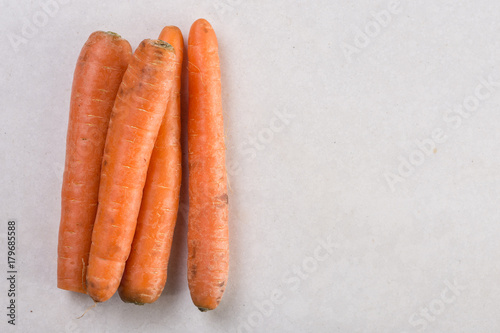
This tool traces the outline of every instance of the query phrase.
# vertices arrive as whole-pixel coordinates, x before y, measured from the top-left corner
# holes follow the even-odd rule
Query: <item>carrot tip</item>
[[[137,301],[139,300],[134,299],[134,297],[130,297],[123,295],[120,291],[119,295],[121,299],[124,303],[132,303],[136,305],[145,305],[145,303],[143,302]]]
[[[174,49],[172,45],[162,40],[157,39],[159,40],[154,40],[152,41],[154,45],[164,48],[170,51],[174,51]]]
[[[114,32],[110,31],[106,31],[105,33],[114,36],[112,37],[121,38],[121,35],[118,34]]]

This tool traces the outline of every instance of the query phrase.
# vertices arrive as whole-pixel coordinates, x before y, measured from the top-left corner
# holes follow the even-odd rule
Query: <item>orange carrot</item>
[[[110,298],[118,288],[130,250],[135,230],[149,163],[154,144],[166,109],[174,76],[175,56],[172,45],[159,40],[144,40],[136,50],[121,83],[112,112],[104,151],[99,192],[99,203],[93,231],[86,279],[88,294],[98,303]]]
[[[229,257],[228,234],[228,203],[222,106],[221,101],[221,85],[217,39],[214,30],[206,20],[200,18],[192,25],[188,40],[189,109],[188,124],[189,174],[188,256],[188,283],[193,303],[202,311],[212,310],[218,306],[226,286],[228,275]]]
[[[62,200],[58,247],[57,286],[62,289],[85,293],[85,270],[88,260],[93,225],[96,215],[102,157],[111,111],[121,81],[132,55],[130,44],[118,35],[110,32],[97,31],[91,34],[80,53],[74,74],[66,145],[66,159],[62,190]]]
[[[180,118],[181,114],[180,95],[183,52],[183,41],[182,34],[179,28],[172,26],[166,26],[158,38],[174,46],[176,58],[175,69],[175,77],[169,101],[151,157],[135,234],[131,250],[119,288],[121,300],[138,304],[151,303],[157,300],[163,290],[167,277],[167,268],[178,209],[182,170],[181,163],[182,155],[180,139],[181,131],[181,125]]]

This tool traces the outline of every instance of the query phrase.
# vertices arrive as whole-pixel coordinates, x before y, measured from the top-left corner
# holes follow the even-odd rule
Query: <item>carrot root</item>
[[[180,142],[181,128],[180,118],[181,114],[180,100],[181,76],[183,53],[183,41],[181,31],[176,27],[165,27],[160,35],[159,39],[167,42],[173,46],[176,55],[174,80],[165,114],[154,147],[148,169],[146,182],[144,187],[143,196],[132,247],[118,291],[122,301],[138,304],[151,303],[157,300],[163,290],[167,277],[168,263],[178,209],[182,170],[181,164],[182,154]]]
[[[193,303],[203,312],[214,309],[219,305],[227,283],[229,263],[228,222],[228,203],[227,178],[225,164],[225,153],[220,74],[217,39],[214,30],[206,20],[200,19],[193,23],[189,35],[188,46],[189,102],[188,135],[189,165],[189,197],[188,236],[188,283]]]
[[[57,284],[59,288],[86,294],[85,279],[85,268],[88,261],[92,230],[96,214],[99,188],[101,164],[108,125],[113,104],[121,81],[132,55],[130,44],[116,34],[99,31],[91,34],[80,53],[75,70],[71,96],[70,113],[66,143],[66,157],[61,196],[61,218],[59,232],[58,251]]]
[[[136,50],[122,80],[112,112],[102,161],[101,182],[99,190],[99,202],[92,237],[86,281],[88,294],[97,302],[103,302],[110,298],[118,289],[133,240],[149,163],[158,132],[166,109],[173,80],[175,55],[172,46],[160,40],[144,40]]]

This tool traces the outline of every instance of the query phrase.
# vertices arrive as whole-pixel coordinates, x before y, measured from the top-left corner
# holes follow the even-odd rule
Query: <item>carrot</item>
[[[167,42],[173,46],[176,54],[175,71],[175,76],[168,105],[156,141],[151,157],[135,234],[130,255],[127,261],[119,289],[119,295],[123,301],[139,304],[150,303],[156,301],[162,292],[167,278],[167,268],[178,209],[182,170],[181,163],[182,155],[180,139],[181,131],[181,124],[180,120],[181,112],[180,97],[183,50],[183,41],[182,34],[179,28],[172,26],[166,26],[158,38]]]
[[[91,34],[80,53],[74,74],[70,106],[70,112],[66,144],[66,157],[61,199],[62,199],[58,246],[57,286],[62,289],[85,293],[85,270],[88,260],[92,230],[96,214],[102,157],[112,107],[121,81],[132,55],[130,44],[118,35],[110,32],[97,31]]]
[[[135,230],[149,163],[154,144],[166,109],[174,76],[175,56],[172,46],[160,40],[144,40],[136,50],[122,80],[113,109],[109,126],[102,163],[101,180],[99,191],[99,203],[93,231],[86,279],[88,294],[98,303],[110,298],[118,288],[130,250]]]
[[[193,23],[189,34],[188,43],[189,110],[188,125],[189,175],[188,253],[188,283],[193,303],[202,311],[215,309],[219,304],[227,282],[229,261],[228,230],[228,203],[222,106],[221,101],[221,86],[217,39],[214,30],[206,20],[200,19]]]

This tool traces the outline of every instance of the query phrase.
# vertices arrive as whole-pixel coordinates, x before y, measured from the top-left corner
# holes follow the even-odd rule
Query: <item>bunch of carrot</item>
[[[62,191],[62,208],[59,234],[57,275],[59,288],[89,294],[95,302],[107,301],[117,290],[123,301],[139,304],[152,303],[158,299],[166,283],[168,262],[177,215],[181,182],[181,105],[180,100],[184,42],[181,31],[177,27],[166,26],[157,40],[144,39],[133,54],[129,42],[114,33],[99,31],[91,34],[81,51],[75,70],[72,90]],[[212,310],[218,306],[227,282],[228,270],[228,203],[220,75],[217,38],[211,26],[205,19],[199,19],[191,27],[188,42],[189,109],[188,114],[189,190],[190,205],[188,220],[188,284],[193,302],[202,311]]]

